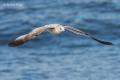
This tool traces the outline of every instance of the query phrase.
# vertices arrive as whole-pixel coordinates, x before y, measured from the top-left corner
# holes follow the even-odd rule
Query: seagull
[[[102,44],[108,45],[112,45],[112,43],[107,41],[100,40],[93,36],[79,29],[69,26],[58,24],[47,24],[49,25],[45,25],[41,27],[39,27],[34,29],[30,32],[21,36],[20,36],[13,40],[8,43],[9,46],[14,47],[19,46],[35,38],[41,33],[45,31],[47,31],[53,34],[59,34],[65,31],[71,32],[77,35],[82,35],[92,39]]]

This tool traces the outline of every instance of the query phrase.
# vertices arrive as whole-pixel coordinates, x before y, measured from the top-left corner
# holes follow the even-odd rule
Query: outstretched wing
[[[79,29],[67,26],[65,26],[65,29],[78,35],[83,35],[88,37],[100,43],[107,45],[113,45],[111,42],[100,40],[93,36],[83,31],[82,31]]]
[[[36,37],[37,37],[37,35],[41,33],[47,29],[46,27],[40,27],[38,28],[33,29],[33,30],[29,33],[16,38],[16,39],[11,41],[8,45],[12,47],[14,47],[24,44],[24,43],[33,39]]]

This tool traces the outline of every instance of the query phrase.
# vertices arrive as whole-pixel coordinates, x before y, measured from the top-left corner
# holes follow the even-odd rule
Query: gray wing
[[[79,29],[67,26],[65,26],[65,29],[69,31],[78,35],[82,35],[90,38],[100,43],[107,45],[113,45],[111,42],[100,40],[93,36]]]
[[[37,38],[37,35],[41,33],[47,29],[46,27],[40,27],[38,28],[33,29],[30,33],[29,33],[16,38],[16,39],[11,41],[8,45],[12,47],[15,47],[23,44],[26,43],[26,42],[31,40],[35,38],[36,36]]]

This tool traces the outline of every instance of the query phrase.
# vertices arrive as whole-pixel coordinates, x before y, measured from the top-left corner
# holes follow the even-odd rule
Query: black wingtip
[[[21,40],[15,40],[11,41],[9,44],[8,42],[8,46],[12,47],[16,47],[25,43],[25,41]]]
[[[91,37],[92,39],[102,44],[109,45],[114,45],[112,42],[104,41],[94,38],[96,37]]]
[[[19,45],[14,41],[10,41],[12,42],[8,43],[8,46],[13,47],[15,47]]]
[[[114,45],[114,44],[110,42],[103,41],[100,43],[107,45]]]

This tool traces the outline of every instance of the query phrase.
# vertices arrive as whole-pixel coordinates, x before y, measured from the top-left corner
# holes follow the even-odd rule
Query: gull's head
[[[48,30],[52,33],[55,34],[60,34],[60,33],[65,31],[65,29],[63,25],[57,24],[53,24],[49,25],[52,27]]]

